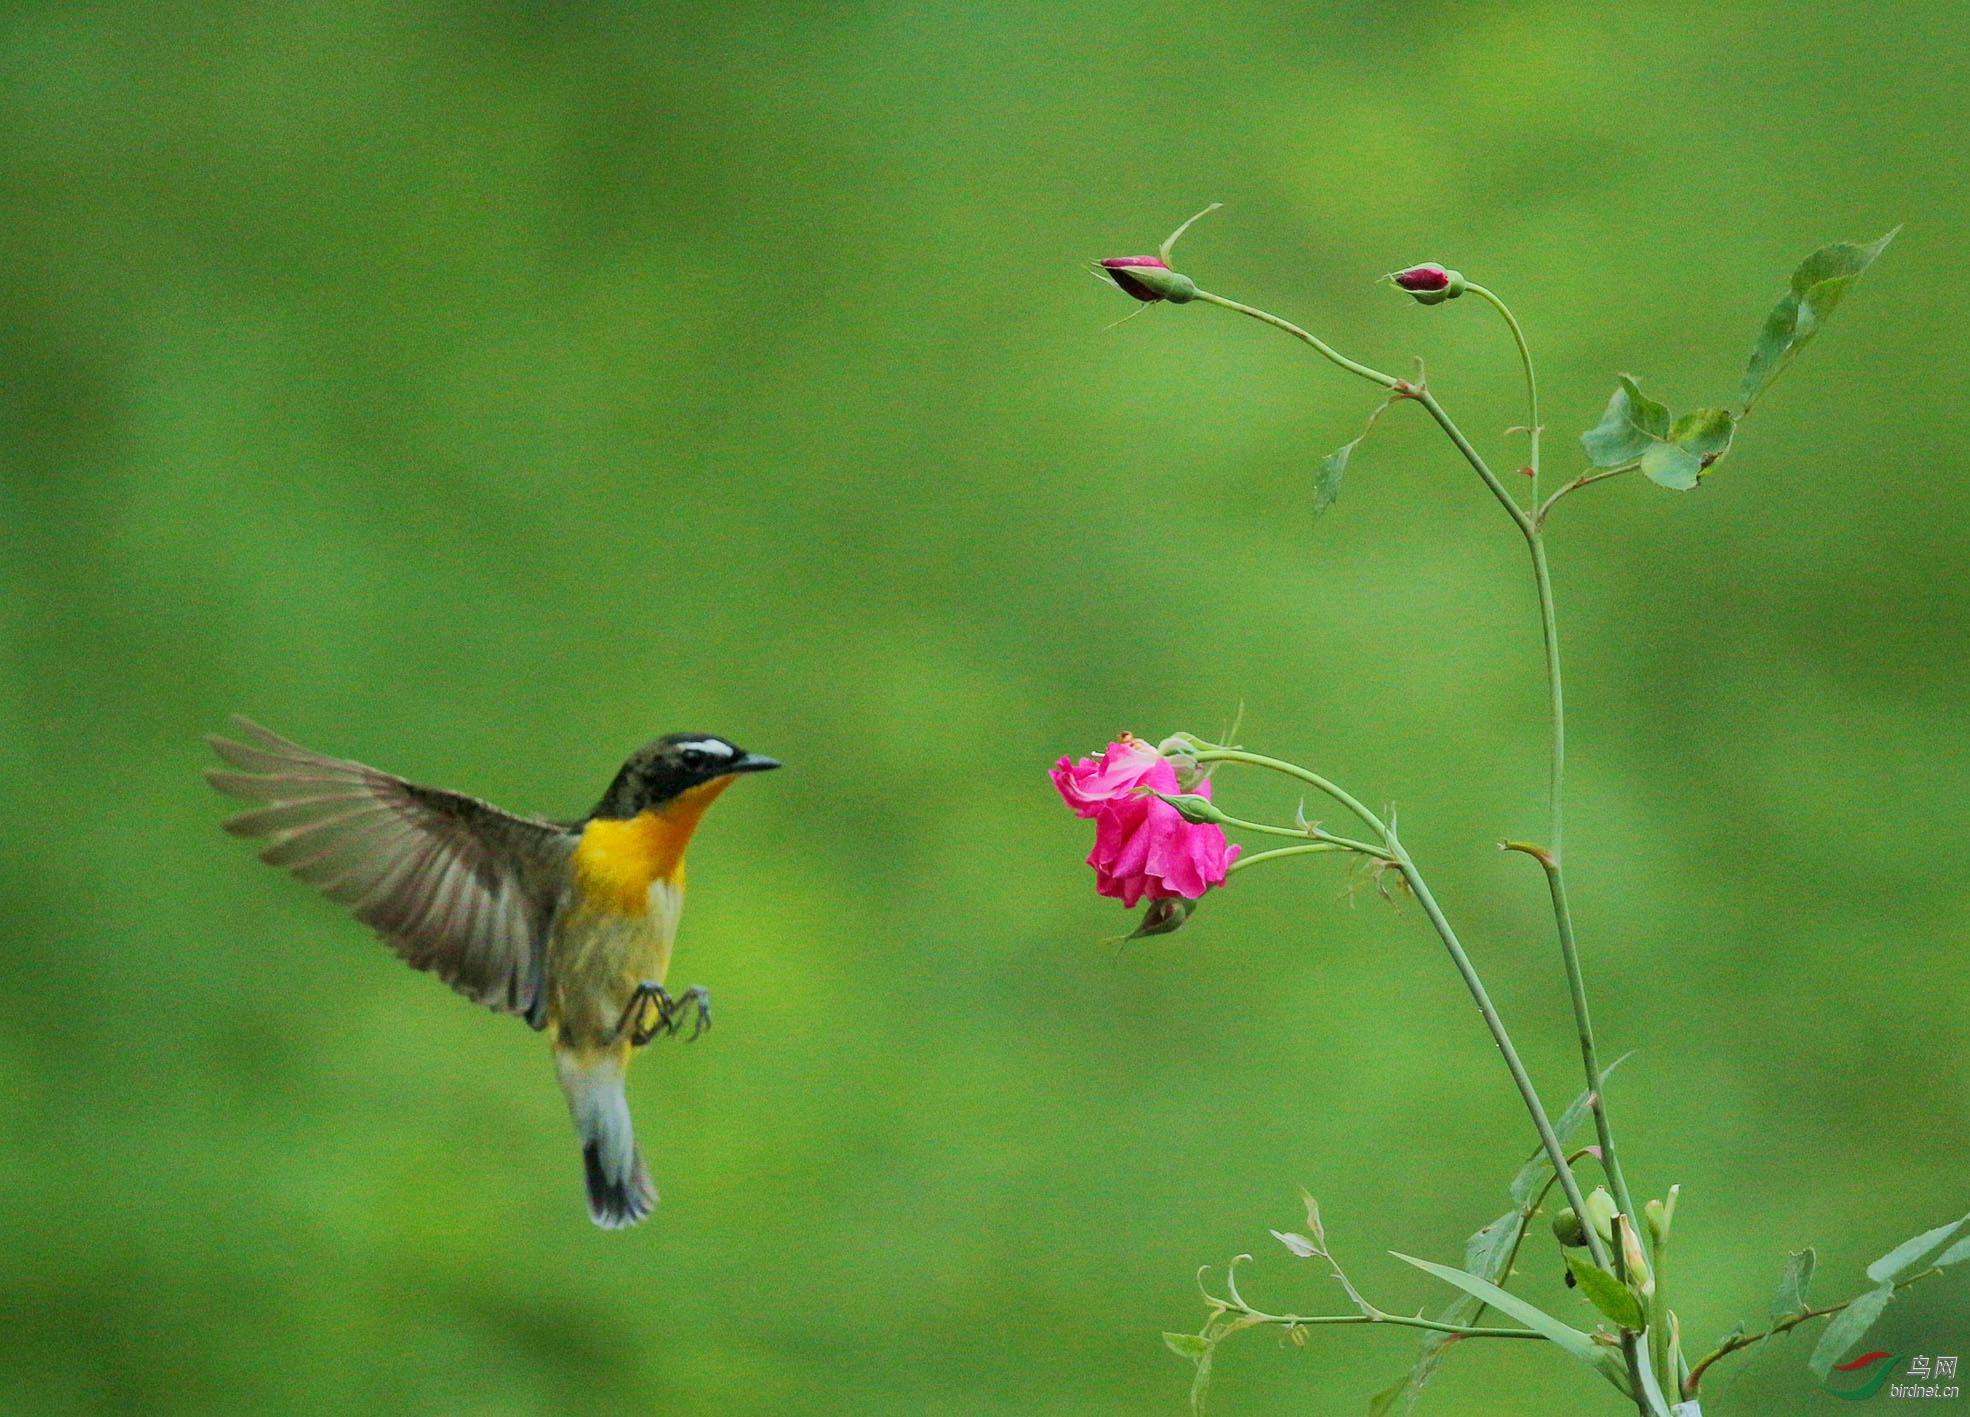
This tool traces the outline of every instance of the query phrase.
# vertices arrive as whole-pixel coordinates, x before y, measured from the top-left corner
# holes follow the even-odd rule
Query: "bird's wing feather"
[[[227,831],[268,840],[260,859],[286,868],[347,907],[416,968],[433,971],[456,991],[497,1011],[522,1015],[537,1029],[545,1022],[544,956],[576,835],[555,823],[516,816],[470,796],[414,783],[356,762],[317,754],[236,716],[243,743],[212,735],[208,740],[216,753],[238,771],[210,769],[206,777],[220,792],[264,804],[227,820]]]

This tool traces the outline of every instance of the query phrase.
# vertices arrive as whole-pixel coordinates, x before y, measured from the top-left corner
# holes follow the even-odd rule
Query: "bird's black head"
[[[740,774],[768,770],[782,766],[776,759],[747,752],[723,737],[700,733],[672,733],[643,746],[627,760],[591,816],[624,820],[654,808],[661,808],[692,789]]]

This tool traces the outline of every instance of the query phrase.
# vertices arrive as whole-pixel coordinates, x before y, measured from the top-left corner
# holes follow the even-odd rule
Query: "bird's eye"
[[[702,770],[708,762],[708,755],[703,749],[696,747],[687,747],[680,753],[680,759],[684,767],[692,771]]]

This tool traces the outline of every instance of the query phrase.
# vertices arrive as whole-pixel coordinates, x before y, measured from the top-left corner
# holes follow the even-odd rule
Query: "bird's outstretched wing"
[[[517,816],[463,794],[416,784],[353,761],[319,755],[235,715],[234,722],[246,744],[210,735],[213,751],[239,771],[208,769],[207,779],[218,791],[265,804],[227,820],[225,828],[236,835],[268,839],[259,859],[287,869],[348,907],[414,967],[433,971],[456,991],[497,1011],[523,1015],[534,1028],[543,1026],[546,1007],[543,968],[547,939],[577,836],[558,824]]]

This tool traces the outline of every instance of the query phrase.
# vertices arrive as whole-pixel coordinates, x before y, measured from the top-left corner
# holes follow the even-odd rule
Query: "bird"
[[[689,1020],[693,1039],[711,1024],[710,994],[697,984],[674,996],[664,988],[684,901],[686,850],[706,808],[739,777],[782,766],[715,734],[671,732],[630,754],[591,813],[574,822],[519,815],[459,792],[423,785],[355,761],[317,753],[235,714],[236,741],[213,733],[206,740],[228,767],[207,769],[207,780],[218,792],[260,804],[222,823],[235,836],[266,839],[258,858],[288,871],[343,905],[415,968],[432,972],[461,995],[546,1032],[582,1149],[589,1216],[605,1230],[631,1226],[649,1215],[659,1195],[637,1143],[624,1087],[633,1052],[660,1035],[678,1035]]]

